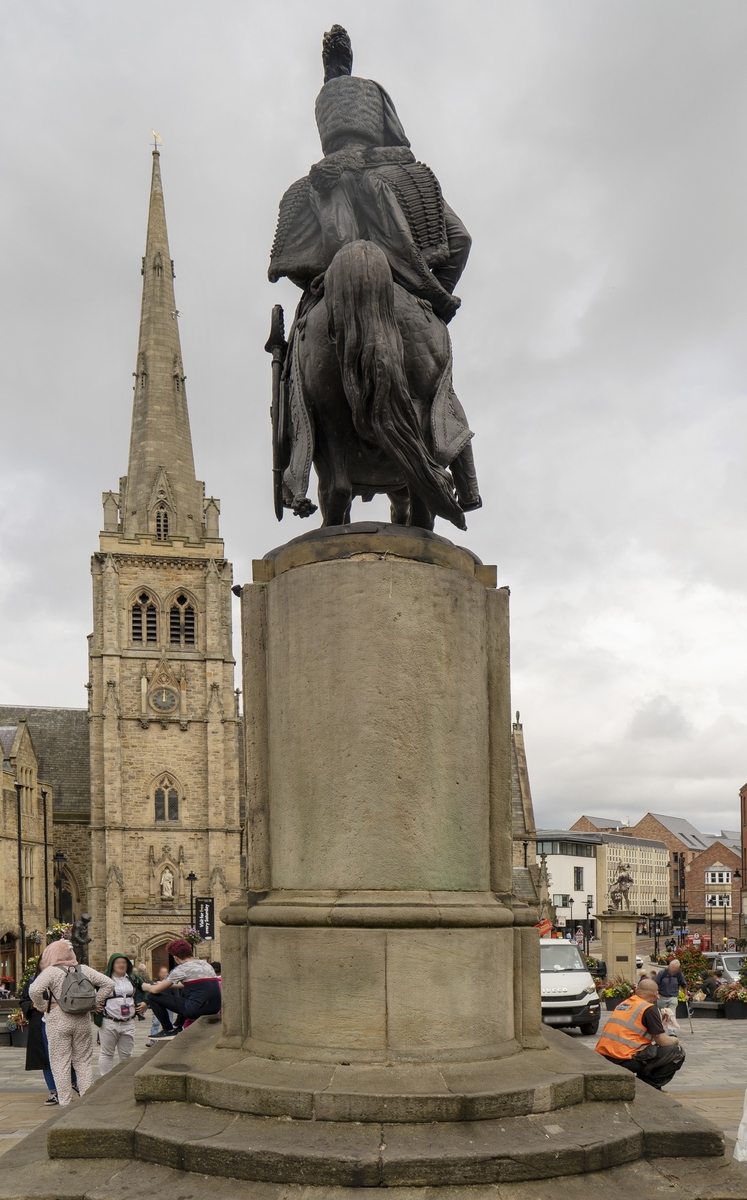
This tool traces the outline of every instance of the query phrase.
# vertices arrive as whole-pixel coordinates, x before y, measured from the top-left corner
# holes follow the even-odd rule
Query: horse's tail
[[[330,336],[335,343],[346,395],[351,408],[354,427],[360,437],[379,446],[400,469],[408,483],[434,513],[452,522],[460,528],[466,528],[463,513],[457,502],[449,475],[431,455],[422,436],[405,374],[403,341],[394,316],[394,289],[390,267],[383,251],[372,242],[360,240],[341,247],[324,276]]]

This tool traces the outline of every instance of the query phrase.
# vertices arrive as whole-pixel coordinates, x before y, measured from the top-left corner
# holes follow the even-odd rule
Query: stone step
[[[364,1123],[258,1118],[181,1102],[137,1102],[128,1098],[88,1107],[85,1103],[60,1118],[48,1131],[47,1147],[49,1158],[132,1158],[185,1171],[260,1182],[349,1187],[474,1185],[559,1177],[608,1169],[650,1155],[723,1156],[724,1138],[709,1122],[640,1084],[635,1102],[585,1102],[558,1112],[494,1120],[441,1123]]]
[[[550,1031],[551,1048],[541,1051],[532,1050],[499,1060],[441,1064],[347,1064],[293,1063],[257,1057],[239,1049],[220,1048],[221,1031],[197,1024],[166,1043],[135,1074],[135,1099],[146,1101],[185,1101],[249,1115],[325,1121],[396,1122],[489,1120],[551,1111],[593,1100],[631,1100],[635,1093],[635,1077],[582,1047],[577,1047],[564,1035]]]

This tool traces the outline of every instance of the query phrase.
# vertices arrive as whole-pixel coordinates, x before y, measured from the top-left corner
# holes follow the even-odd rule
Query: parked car
[[[577,946],[564,940],[547,938],[540,940],[542,1021],[550,1025],[564,1027],[579,1027],[584,1034],[591,1035],[597,1033],[600,1016],[600,1003],[595,986],[583,956]]]
[[[738,980],[740,970],[747,955],[733,951],[707,952],[703,956],[709,961],[709,966],[712,971],[721,968],[725,982],[733,982]]]
[[[640,955],[636,955],[636,969],[643,969],[643,957]]]

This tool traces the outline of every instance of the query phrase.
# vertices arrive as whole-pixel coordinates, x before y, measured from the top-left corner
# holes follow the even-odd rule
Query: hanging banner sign
[[[546,918],[544,918],[534,926],[539,930],[540,937],[548,937],[552,930],[552,923]]]
[[[215,935],[214,918],[214,900],[212,897],[204,898],[197,897],[195,901],[195,926],[199,934],[202,941],[213,940]]]

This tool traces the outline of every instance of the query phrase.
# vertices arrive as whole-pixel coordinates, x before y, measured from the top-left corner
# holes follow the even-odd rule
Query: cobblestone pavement
[[[25,1049],[0,1046],[0,1156],[58,1110],[44,1105],[48,1095],[42,1072],[25,1072]],[[144,1053],[151,1023],[149,1014],[147,1020],[136,1022],[136,1030],[134,1056]],[[98,1078],[98,1048],[94,1043],[92,1064],[94,1080]],[[95,1040],[96,1028],[92,1026],[92,1036]]]

